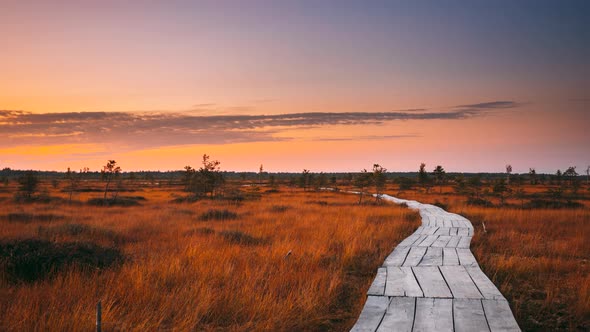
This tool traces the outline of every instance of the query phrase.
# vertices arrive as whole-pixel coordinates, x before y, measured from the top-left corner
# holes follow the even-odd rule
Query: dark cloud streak
[[[344,125],[383,124],[391,121],[406,120],[459,120],[486,115],[490,110],[517,107],[517,103],[504,101],[458,106],[450,111],[431,111],[420,109],[385,112],[346,112],[332,113],[316,112],[268,115],[196,115],[190,112],[116,112],[46,113],[38,114],[21,111],[0,110],[0,142],[5,146],[86,143],[95,143],[99,142],[135,148],[150,148],[162,146],[190,144],[218,144],[288,140],[290,138],[277,138],[275,134],[288,130],[303,128],[312,128],[330,125]],[[321,137],[316,140],[338,140],[338,138]],[[396,138],[405,136],[391,135]]]

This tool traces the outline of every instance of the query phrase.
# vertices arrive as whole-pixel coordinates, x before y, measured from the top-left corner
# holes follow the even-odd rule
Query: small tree
[[[386,178],[385,174],[387,171],[387,169],[383,167],[378,164],[374,164],[373,167],[372,180],[375,187],[376,195],[376,201],[379,201],[381,197],[380,197],[385,187],[386,183]]]
[[[373,177],[372,178],[372,173],[370,173],[365,169],[363,169],[356,177],[354,181],[355,185],[359,190],[359,205],[362,204],[362,201],[364,193],[365,188],[371,186]]]
[[[29,201],[37,191],[39,183],[38,177],[36,173],[32,171],[28,171],[18,178],[18,185],[19,183],[18,192],[19,196]]]
[[[192,186],[193,177],[195,173],[195,169],[188,165],[184,167],[185,173],[184,171],[183,178],[184,190],[188,192],[189,191],[191,190]]]
[[[572,195],[576,195],[578,190],[580,186],[580,184],[578,180],[578,175],[579,175],[576,171],[576,166],[570,166],[563,174],[563,175],[568,181],[571,191]]]
[[[536,185],[537,183],[537,174],[535,168],[530,168],[529,171],[529,180],[531,185]]]
[[[105,205],[107,202],[107,195],[110,183],[111,183],[114,178],[119,176],[121,169],[117,164],[115,160],[108,160],[107,165],[103,166],[103,170],[101,172],[103,178],[106,183],[105,188],[104,195],[104,199]]]
[[[590,166],[588,166],[586,170],[587,178],[587,184],[590,185]]]
[[[218,190],[224,182],[223,174],[220,170],[220,162],[217,160],[211,161],[209,155],[203,154],[202,165],[194,174],[191,181],[191,190],[197,197],[206,196],[208,193],[212,197],[216,195]]]
[[[307,189],[310,183],[310,171],[306,169],[305,168],[302,172],[301,176],[299,178],[299,186],[305,191],[307,191]]]
[[[68,182],[69,200],[69,204],[71,204],[73,195],[73,193],[78,187],[80,181],[80,177],[76,175],[75,170],[74,172],[68,167],[66,174],[66,179]]]
[[[439,185],[440,193],[442,193],[442,189],[444,182],[446,173],[443,167],[439,165],[433,170],[433,176],[434,176],[437,183]]]
[[[426,164],[421,162],[418,174],[418,181],[424,190],[428,193],[430,188],[429,183],[428,173],[426,170]]]
[[[262,185],[262,178],[264,170],[263,165],[262,163],[259,168],[258,177],[259,186],[260,185]]]
[[[507,164],[506,167],[506,174],[507,178],[505,179],[507,179],[506,183],[509,184],[510,182],[510,176],[512,172],[512,166],[509,164]]]

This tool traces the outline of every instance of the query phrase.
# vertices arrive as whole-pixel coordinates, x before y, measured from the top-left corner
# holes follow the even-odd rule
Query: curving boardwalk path
[[[351,331],[520,331],[507,301],[495,286],[480,269],[475,258],[469,248],[474,229],[470,221],[459,215],[447,212],[437,206],[401,199],[382,194],[383,199],[399,204],[404,203],[410,208],[418,210],[422,218],[422,225],[411,235],[401,242],[385,260],[369,290],[367,299],[359,318]]]

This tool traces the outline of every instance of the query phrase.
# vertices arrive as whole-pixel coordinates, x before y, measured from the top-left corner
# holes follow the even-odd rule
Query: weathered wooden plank
[[[436,247],[428,247],[426,252],[422,260],[418,265],[421,266],[438,266],[442,265],[443,261],[442,252],[442,248]]]
[[[386,280],[386,275],[387,269],[385,268],[378,268],[377,274],[367,293],[367,295],[371,295],[382,296],[384,295]]]
[[[450,234],[449,235],[453,236],[457,236],[458,234],[458,228],[454,227],[453,226],[450,230]]]
[[[384,316],[386,311],[389,304],[389,298],[382,296],[368,296],[366,302],[360,315],[356,323],[351,330],[355,332],[374,332],[378,327],[381,321]]]
[[[456,219],[453,219],[452,222],[453,227],[458,228],[458,227],[462,227],[463,226],[462,223],[458,222],[460,221]]]
[[[459,265],[459,259],[456,250],[456,248],[443,248],[443,265]]]
[[[469,229],[464,227],[463,228],[459,228],[458,231],[458,235],[461,236],[469,236]]]
[[[478,266],[469,266],[465,269],[471,277],[474,282],[485,299],[494,299],[505,300],[504,296],[501,293],[492,282],[481,270]]]
[[[444,226],[442,227],[448,228],[452,227],[452,220],[449,218],[444,218]]]
[[[412,268],[425,297],[447,298],[451,298],[452,295],[438,267],[436,266],[420,266]]]
[[[423,235],[434,235],[438,229],[438,227],[425,227],[425,230],[423,231]]]
[[[432,227],[428,226],[421,226],[424,228],[422,229],[420,234],[423,235],[430,235],[430,232],[432,232]]]
[[[464,298],[481,299],[482,296],[472,279],[463,266],[440,266],[441,271],[450,288],[454,298]]]
[[[434,331],[441,332],[448,331],[453,332],[452,299],[432,298],[417,298],[415,318],[413,331]]]
[[[446,247],[449,247],[456,248],[461,238],[462,237],[456,236],[452,236],[448,243],[447,243]]]
[[[448,242],[450,241],[451,237],[452,236],[446,235],[440,235],[438,239],[432,244],[432,247],[445,247]]]
[[[493,300],[483,299],[482,302],[487,321],[491,331],[493,332],[498,331],[510,331],[508,332],[517,331],[521,331],[510,309],[508,302],[504,300]]]
[[[411,332],[413,327],[416,302],[416,297],[393,297],[377,331],[382,332],[398,331],[401,332]]]
[[[465,248],[458,248],[456,249],[460,264],[460,265],[467,266],[476,266],[478,265],[476,260],[472,253],[469,249]]]
[[[409,236],[401,242],[398,246],[408,246],[412,245],[415,241],[421,237],[421,235],[419,234],[415,234],[415,233]]]
[[[444,235],[448,236],[450,231],[450,228],[448,227],[439,227],[437,231],[433,234],[436,235]]]
[[[403,264],[403,266],[417,266],[421,261],[427,249],[426,247],[411,247],[411,248]]]
[[[423,293],[410,267],[387,267],[387,280],[385,288],[385,296],[403,296],[422,297]]]
[[[410,249],[410,247],[403,247],[398,245],[394,250],[385,260],[383,266],[400,266],[403,264]]]
[[[438,238],[440,236],[436,235],[428,235],[423,241],[418,244],[418,246],[425,247],[431,246]]]
[[[477,299],[453,299],[453,310],[455,330],[457,332],[489,332],[490,330],[488,326],[481,301]]]
[[[457,248],[469,248],[470,246],[471,237],[469,236],[461,236],[461,237],[458,244],[457,243]]]

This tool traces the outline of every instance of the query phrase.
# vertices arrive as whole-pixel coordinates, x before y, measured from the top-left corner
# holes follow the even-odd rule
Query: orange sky
[[[116,159],[125,170],[154,169],[180,169],[186,165],[197,166],[203,152],[222,162],[223,169],[255,171],[262,162],[268,171],[357,171],[378,162],[391,170],[414,171],[422,161],[431,168],[440,163],[449,171],[503,171],[505,163],[512,163],[516,171],[526,172],[530,166],[547,173],[575,165],[584,170],[590,161],[588,147],[590,53],[585,32],[590,30],[585,19],[589,7],[581,1],[564,4],[531,2],[460,5],[372,3],[334,2],[263,3],[170,1],[141,3],[57,1],[38,3],[8,0],[0,13],[0,167],[61,170],[85,167],[97,170],[109,159]]]

